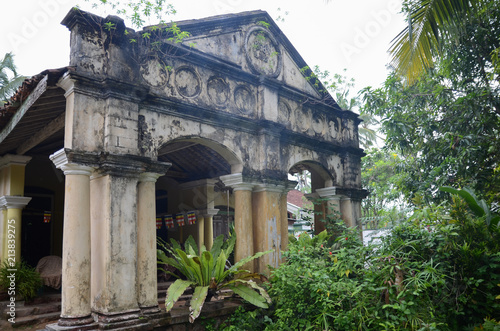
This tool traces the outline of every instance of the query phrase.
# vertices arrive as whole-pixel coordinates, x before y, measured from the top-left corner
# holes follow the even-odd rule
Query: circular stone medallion
[[[290,124],[291,110],[289,106],[286,102],[282,101],[279,101],[278,110],[278,122],[282,124]]]
[[[237,109],[243,114],[247,115],[251,115],[254,111],[255,107],[255,99],[253,94],[249,88],[245,86],[239,86],[234,93],[234,98]]]
[[[207,84],[207,92],[209,96],[211,101],[217,106],[224,106],[228,100],[230,91],[229,85],[225,82],[223,78],[219,77],[211,77]]]
[[[144,81],[149,85],[153,87],[159,87],[163,86],[167,83],[168,79],[168,71],[156,60],[151,60],[141,65],[140,69],[140,73]]]
[[[246,39],[245,49],[247,60],[251,69],[254,73],[268,75],[266,76],[276,77],[280,74],[281,68],[281,56],[278,45],[269,32],[265,29],[261,27],[254,27],[248,31]]]
[[[179,94],[185,97],[191,98],[199,95],[201,91],[201,83],[199,78],[196,72],[192,69],[188,67],[183,67],[176,70],[175,77],[175,85]]]

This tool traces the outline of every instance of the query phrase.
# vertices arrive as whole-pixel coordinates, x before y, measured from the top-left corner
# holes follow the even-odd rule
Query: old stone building
[[[266,12],[258,11],[180,22],[176,26],[191,35],[176,44],[172,29],[147,28],[141,31],[130,30],[117,16],[104,18],[73,9],[62,22],[71,32],[71,56],[69,66],[44,72],[27,80],[9,104],[1,109],[0,128],[0,201],[2,208],[2,261],[12,256],[8,239],[9,221],[14,219],[16,242],[15,259],[23,258],[33,265],[45,255],[58,255],[63,257],[61,320],[52,329],[68,327],[83,328],[147,328],[158,313],[156,266],[156,235],[182,240],[192,234],[200,244],[210,247],[214,237],[214,222],[232,214],[237,239],[236,259],[270,249],[274,252],[259,259],[252,268],[259,272],[268,272],[267,265],[277,266],[287,245],[287,224],[286,195],[294,186],[287,175],[306,169],[312,173],[312,195],[328,200],[319,208],[326,212],[330,207],[341,212],[344,220],[354,227],[360,214],[360,202],[365,194],[360,185],[360,158],[364,155],[358,144],[358,116],[350,111],[343,111],[317,81],[307,78],[306,64]],[[319,221],[315,231],[323,229]]]

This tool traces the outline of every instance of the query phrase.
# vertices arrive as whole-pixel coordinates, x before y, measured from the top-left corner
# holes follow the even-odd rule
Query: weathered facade
[[[21,240],[21,224],[25,224],[23,209],[29,210],[30,198],[39,201],[31,211],[50,208],[51,225],[45,242],[50,242],[47,254],[63,255],[62,319],[52,329],[74,326],[78,328],[149,328],[149,319],[159,315],[156,287],[156,235],[184,240],[190,234],[200,243],[210,247],[214,236],[213,218],[226,209],[234,211],[237,260],[259,251],[274,250],[249,267],[259,272],[267,272],[267,265],[277,266],[287,245],[287,223],[286,194],[295,185],[288,180],[288,174],[306,169],[311,172],[313,195],[329,200],[321,207],[326,213],[329,207],[339,211],[349,225],[355,226],[360,213],[360,201],[365,195],[360,182],[360,159],[363,153],[358,144],[358,116],[342,110],[314,79],[306,79],[304,72],[305,62],[265,12],[257,11],[178,23],[177,27],[192,34],[178,44],[168,40],[152,27],[137,32],[125,27],[121,19],[114,17],[103,18],[73,9],[62,22],[71,32],[71,58],[69,67],[44,72],[28,81],[9,105],[2,110],[5,114],[0,135],[1,170],[0,175],[3,231],[2,258],[8,259],[7,220],[16,219],[18,241],[16,259],[33,244]],[[194,211],[195,223],[167,228],[168,217]],[[322,231],[322,224],[317,222],[316,231]]]

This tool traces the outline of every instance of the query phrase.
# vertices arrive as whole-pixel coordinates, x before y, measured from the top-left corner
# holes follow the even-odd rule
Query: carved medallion
[[[199,95],[201,91],[201,83],[200,79],[198,75],[192,68],[186,67],[182,67],[176,70],[175,77],[175,85],[179,94],[185,97],[191,98]]]
[[[312,127],[315,133],[319,135],[323,136],[325,132],[325,120],[323,117],[323,116],[315,114],[315,115],[312,116]]]
[[[269,31],[261,27],[253,27],[247,32],[245,48],[246,56],[249,66],[254,73],[259,74],[263,74],[272,77],[276,77],[280,74],[282,63],[281,54],[277,43],[269,32]]]
[[[333,119],[335,120],[329,121],[329,130],[331,137],[335,140],[339,138],[340,125],[338,119]]]
[[[307,109],[302,109],[298,108],[295,115],[296,117],[296,122],[298,130],[302,132],[306,132],[311,126],[311,115],[309,110]]]
[[[211,77],[207,84],[207,92],[211,101],[217,106],[224,106],[229,98],[230,92],[229,85],[225,82],[223,78],[219,77]]]
[[[167,70],[156,60],[150,60],[143,64],[140,68],[140,73],[144,81],[149,85],[153,87],[162,87],[167,83],[169,75]]]
[[[252,92],[248,87],[244,86],[240,86],[236,88],[234,94],[234,98],[237,109],[243,114],[250,115],[254,112],[255,108],[255,98]]]
[[[289,105],[285,102],[281,100],[279,101],[278,110],[278,122],[282,124],[288,124],[290,123],[291,115],[291,109]]]

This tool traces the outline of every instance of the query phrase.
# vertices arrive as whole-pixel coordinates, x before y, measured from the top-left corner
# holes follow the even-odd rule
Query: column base
[[[158,305],[153,305],[155,306],[144,307],[140,307],[140,309],[141,315],[146,316],[148,316],[157,315],[161,313],[161,310]]]
[[[74,330],[96,330],[98,327],[98,325],[90,315],[85,317],[73,318],[60,318],[59,323],[51,324],[46,326],[45,330],[50,331]]]
[[[141,318],[140,310],[134,310],[126,312],[105,314],[101,313],[93,313],[96,318],[99,330],[152,330],[153,328],[151,324],[146,320]]]

